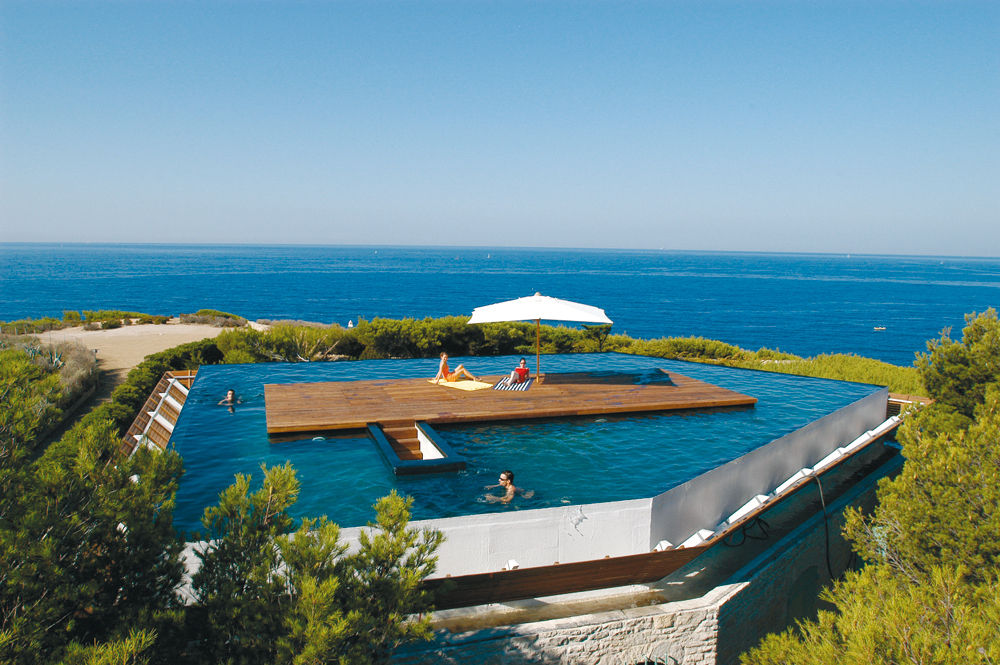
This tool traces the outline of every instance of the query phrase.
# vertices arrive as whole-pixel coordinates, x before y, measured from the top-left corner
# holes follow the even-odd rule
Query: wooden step
[[[384,434],[400,459],[411,460],[423,458],[416,426],[414,420],[393,420],[379,423]]]
[[[383,428],[383,432],[387,437],[399,440],[404,439],[417,439],[417,435],[415,428],[399,429],[387,429]]]

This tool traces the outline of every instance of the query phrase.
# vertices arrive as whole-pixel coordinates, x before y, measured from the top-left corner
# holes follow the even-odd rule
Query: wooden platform
[[[541,597],[620,586],[649,583],[663,578],[703,553],[710,545],[663,551],[659,551],[595,560],[441,578],[430,578],[423,581],[422,587],[435,593],[435,609],[440,610]],[[713,540],[712,544],[720,540],[721,536]]]
[[[536,383],[526,392],[497,391],[490,389],[468,392],[430,383],[426,378],[265,385],[266,420],[268,434],[364,429],[369,424],[392,426],[418,421],[439,424],[528,419],[751,405],[757,402],[755,398],[678,374],[658,370],[638,373],[604,372],[547,375],[541,384]],[[496,382],[500,376],[480,377],[485,381]]]

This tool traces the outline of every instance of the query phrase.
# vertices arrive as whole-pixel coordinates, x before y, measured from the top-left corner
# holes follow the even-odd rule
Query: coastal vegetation
[[[37,420],[37,424],[31,428],[41,435],[55,427],[67,411],[79,400],[92,392],[99,379],[96,359],[93,353],[76,343],[41,344],[31,337],[0,337],[0,402],[6,407],[8,397],[16,396],[15,402],[26,406],[30,413],[19,415],[6,408],[0,418],[5,420],[27,416]]]
[[[87,330],[112,329],[130,325],[165,324],[170,320],[170,316],[115,310],[65,310],[61,319],[46,317],[34,319],[24,319],[8,322],[0,321],[0,334],[15,335],[28,335],[66,328],[80,326]],[[245,326],[247,322],[243,317],[216,310],[204,309],[192,314],[180,314],[180,320],[185,323],[202,323],[223,327]]]
[[[534,324],[514,322],[467,325],[465,316],[418,319],[384,319],[362,320],[354,327],[278,324],[265,331],[242,329],[224,331],[214,340],[226,363],[246,363],[270,361],[298,362],[319,360],[436,357],[443,350],[454,356],[484,356],[534,353],[536,332]],[[643,340],[621,335],[612,335],[602,326],[591,326],[582,330],[565,326],[541,326],[542,353],[577,353],[607,351],[708,363],[817,377],[885,385],[897,393],[923,395],[924,389],[920,373],[913,367],[901,367],[873,359],[847,354],[825,354],[809,359],[770,349],[750,351],[724,342],[696,337]]]
[[[782,634],[766,637],[759,646],[743,656],[744,665],[817,665],[835,662],[894,663],[927,663],[963,665],[1000,662],[1000,639],[996,638],[1000,617],[1000,363],[1000,323],[993,309],[968,317],[961,342],[952,340],[947,332],[928,344],[928,350],[916,363],[934,403],[909,417],[899,436],[906,462],[900,474],[879,484],[877,509],[869,516],[850,511],[844,533],[866,565],[835,583],[822,597],[834,607]]]

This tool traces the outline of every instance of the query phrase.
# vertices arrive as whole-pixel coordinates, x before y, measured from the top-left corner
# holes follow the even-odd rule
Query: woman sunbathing
[[[510,376],[504,379],[504,382],[508,385],[513,385],[523,383],[528,380],[530,371],[526,364],[526,359],[522,357],[519,362],[518,366],[511,372]]]
[[[447,363],[448,357],[447,353],[443,352],[440,354],[441,360],[438,371],[433,380],[436,383],[443,379],[449,382],[453,382],[465,377],[473,381],[477,381],[476,377],[466,370],[463,365],[459,365],[454,372],[451,372]]]

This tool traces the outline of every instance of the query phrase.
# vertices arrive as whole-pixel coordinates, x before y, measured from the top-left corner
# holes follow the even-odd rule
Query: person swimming
[[[463,365],[459,365],[454,372],[451,372],[448,365],[448,354],[443,351],[440,355],[441,360],[438,371],[433,380],[436,383],[443,379],[444,381],[453,382],[459,380],[464,376],[473,381],[477,381],[476,377],[471,374]]]
[[[504,495],[500,496],[488,494],[484,497],[487,502],[508,504],[512,501],[515,495],[519,494],[525,498],[531,498],[535,493],[531,490],[525,490],[514,485],[514,473],[510,470],[505,470],[500,473],[498,484],[490,485],[483,488],[486,489],[494,489],[500,487],[504,489]]]
[[[230,388],[223,399],[218,402],[218,405],[223,405],[227,406],[230,413],[235,413],[235,404],[241,404],[242,400],[237,396],[234,389]]]

